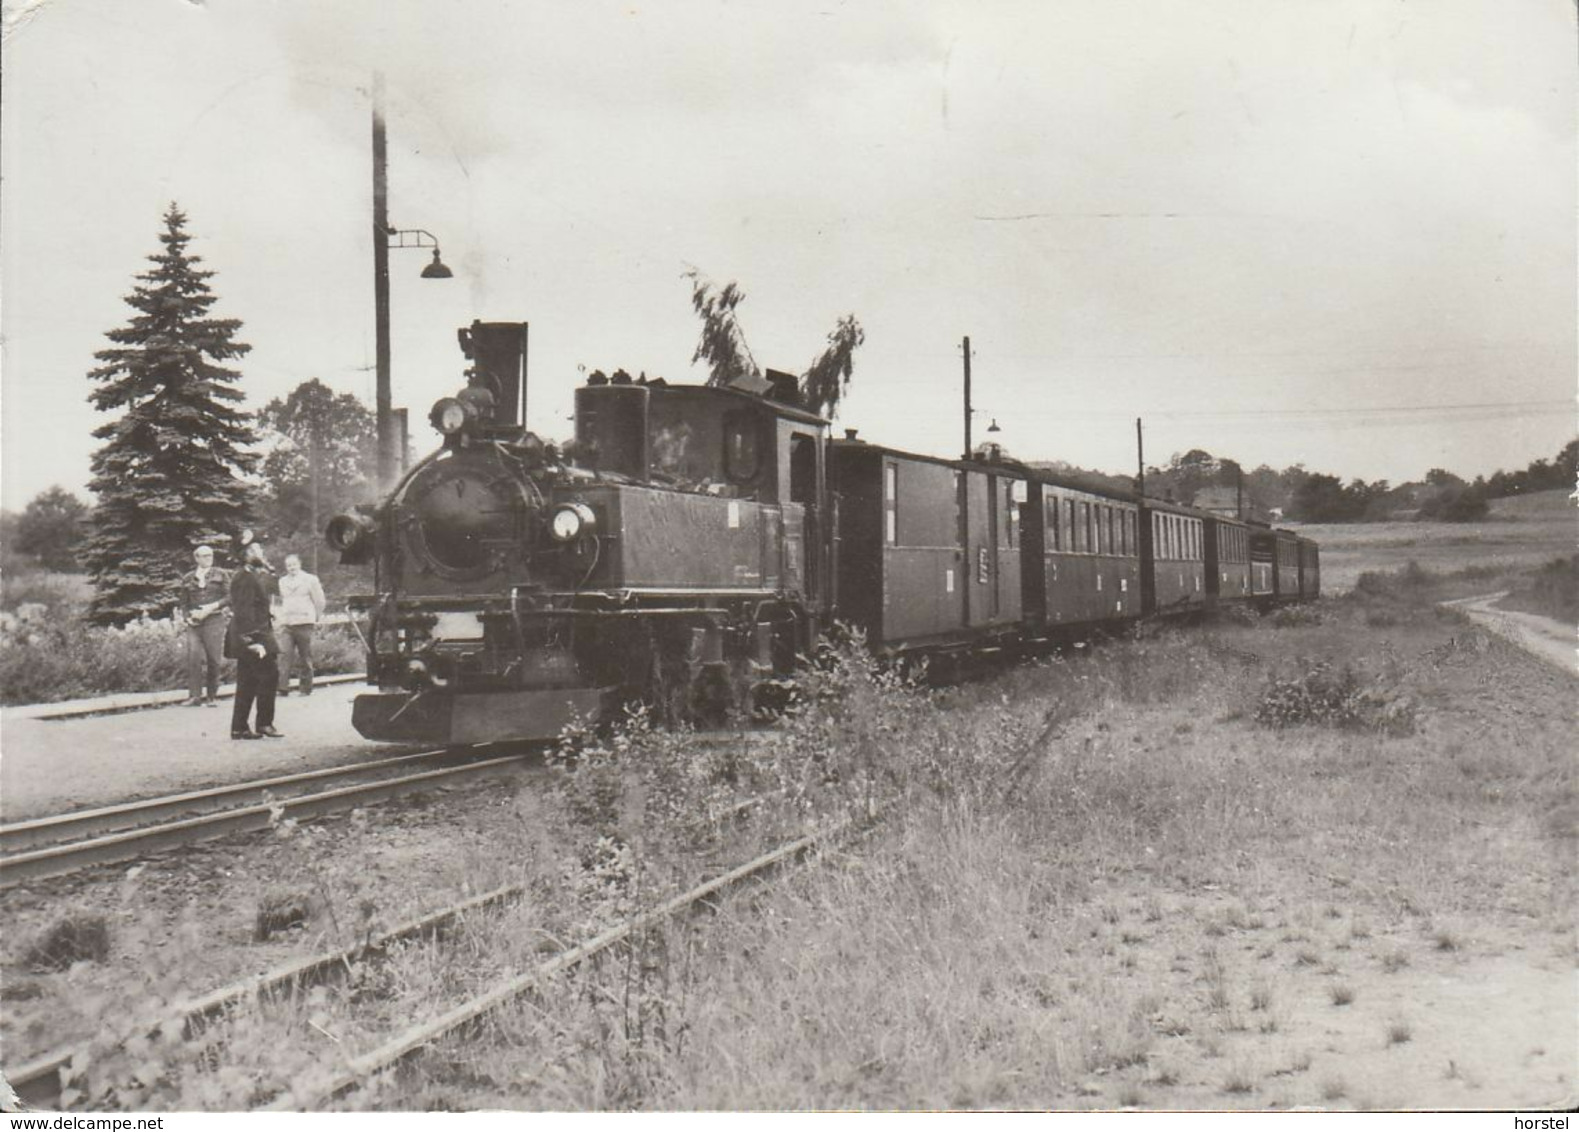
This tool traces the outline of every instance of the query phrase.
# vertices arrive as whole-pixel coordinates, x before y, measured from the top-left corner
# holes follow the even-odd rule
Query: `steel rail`
[[[395,797],[422,786],[446,784],[520,764],[527,756],[511,755],[282,799],[270,804],[252,805],[77,842],[8,855],[0,858],[0,888],[30,881],[61,876],[91,865],[118,863],[158,851],[218,837],[267,828],[279,810],[293,817],[308,817]]]
[[[833,840],[856,826],[853,818],[795,840],[673,898],[551,958],[530,971],[510,979],[434,1019],[411,1028],[372,1051],[349,1060],[347,1067],[311,1097],[305,1108],[352,1093],[366,1079],[387,1070],[426,1047],[470,1025],[486,1015],[522,997],[547,978],[570,969],[622,941],[726,889],[802,855],[820,842]],[[301,1107],[282,1096],[264,1110],[269,1111],[294,1111]]]
[[[143,824],[218,805],[238,805],[262,802],[263,794],[302,785],[315,785],[330,779],[404,767],[445,755],[448,749],[440,749],[193,791],[25,820],[0,826],[0,853],[9,854],[97,834],[133,829]]]
[[[280,996],[328,981],[353,963],[382,954],[392,943],[441,934],[469,914],[514,902],[525,892],[522,885],[502,887],[406,922],[352,947],[309,957],[223,987],[178,1006],[171,1014],[182,1020],[184,1036],[192,1040],[209,1021],[234,1008]],[[35,1108],[57,1108],[61,1091],[60,1073],[88,1048],[85,1043],[56,1049],[32,1059],[4,1076],[21,1100]]]

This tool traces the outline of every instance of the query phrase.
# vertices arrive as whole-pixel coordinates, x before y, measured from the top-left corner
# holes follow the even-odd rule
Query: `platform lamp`
[[[442,262],[438,239],[425,229],[397,229],[388,222],[387,157],[384,106],[384,81],[381,73],[375,73],[373,83],[372,118],[373,205],[376,381],[377,478],[380,491],[388,490],[394,483],[400,462],[396,448],[396,431],[392,408],[388,256],[391,249],[419,248],[432,249],[432,259],[420,273],[422,278],[433,280],[453,278],[453,271]]]

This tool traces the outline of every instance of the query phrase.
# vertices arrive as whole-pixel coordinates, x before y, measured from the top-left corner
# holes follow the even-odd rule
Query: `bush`
[[[34,601],[0,613],[0,704],[44,703],[105,694],[184,689],[186,681],[184,627],[177,621],[141,619],[120,627],[91,627],[42,603]],[[321,631],[314,643],[315,668],[322,674],[362,671],[366,660],[363,646],[350,627],[334,626]],[[228,661],[224,680],[233,667]]]
[[[1448,485],[1439,489],[1436,495],[1422,503],[1416,520],[1433,520],[1451,522],[1471,522],[1485,518],[1490,508],[1484,491],[1471,487]]]
[[[1278,608],[1271,616],[1272,625],[1281,628],[1305,627],[1323,624],[1326,618],[1318,608],[1308,605],[1297,605]]]
[[[1390,735],[1409,735],[1415,731],[1416,710],[1412,701],[1395,689],[1384,686],[1380,680],[1364,680],[1350,665],[1338,670],[1325,661],[1317,661],[1292,677],[1273,676],[1263,691],[1255,713],[1256,723],[1277,729],[1309,724],[1354,730],[1368,730]]]
[[[75,913],[63,917],[50,926],[28,949],[24,959],[25,966],[36,972],[63,971],[80,961],[102,962],[109,956],[110,936],[108,922],[103,915]]]
[[[1571,624],[1579,624],[1579,554],[1552,560],[1535,572],[1528,582],[1517,589],[1501,604],[1509,608],[1537,613]]]

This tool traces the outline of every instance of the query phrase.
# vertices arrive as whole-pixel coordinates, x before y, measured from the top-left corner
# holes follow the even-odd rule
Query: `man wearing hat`
[[[237,690],[232,714],[231,739],[283,738],[273,726],[278,675],[276,663],[277,647],[271,622],[271,603],[278,590],[261,545],[244,537],[244,567],[233,576],[230,589],[232,616],[226,638],[226,655],[237,659]],[[256,707],[256,729],[248,726],[254,703]]]

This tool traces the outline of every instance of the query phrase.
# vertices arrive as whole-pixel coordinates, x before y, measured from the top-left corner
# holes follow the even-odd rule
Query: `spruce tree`
[[[217,364],[244,355],[251,347],[234,340],[240,320],[206,318],[216,298],[206,281],[215,273],[197,268],[202,258],[187,252],[186,217],[173,202],[164,216],[163,250],[147,258],[153,265],[125,301],[137,312],[127,326],[106,333],[114,346],[94,355],[102,364],[87,376],[98,385],[88,397],[97,410],[121,414],[92,433],[106,442],[93,456],[91,489],[98,499],[82,554],[97,591],[87,616],[97,624],[121,624],[142,614],[162,615],[175,604],[181,571],[190,566],[193,547],[205,541],[229,538],[249,520],[252,489],[243,477],[252,472],[258,458],[246,449],[256,440],[248,415],[234,407],[244,396],[235,386],[241,374]]]

